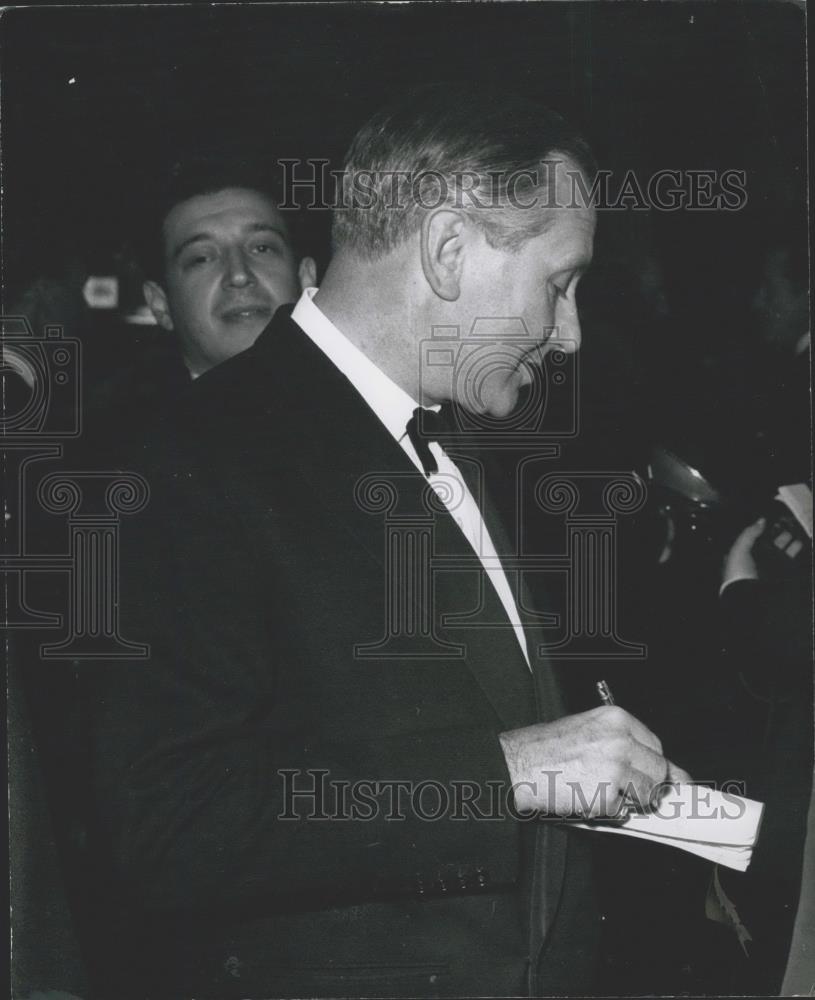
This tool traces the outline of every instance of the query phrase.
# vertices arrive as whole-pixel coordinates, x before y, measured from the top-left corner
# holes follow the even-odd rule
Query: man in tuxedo
[[[446,402],[496,423],[509,416],[548,349],[576,350],[580,335],[574,291],[593,253],[594,210],[572,195],[573,178],[590,181],[592,158],[581,136],[561,116],[513,95],[438,86],[376,115],[360,130],[349,151],[333,233],[335,254],[321,287],[307,289],[293,310],[284,306],[250,349],[199,378],[175,427],[156,446],[147,470],[152,502],[123,537],[120,603],[125,634],[150,645],[144,661],[99,665],[92,683],[96,804],[115,894],[128,911],[142,996],[358,996],[559,995],[592,991],[597,922],[582,835],[561,822],[570,816],[617,816],[626,795],[647,804],[664,782],[684,775],[663,757],[658,737],[619,707],[601,707],[564,718],[558,686],[543,652],[544,640],[472,457],[430,426]],[[424,349],[435,329],[471,331],[477,322],[478,343],[438,359]]]

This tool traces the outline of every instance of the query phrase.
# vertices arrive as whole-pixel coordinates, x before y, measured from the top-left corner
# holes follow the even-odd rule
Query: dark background
[[[118,245],[128,221],[137,216],[145,181],[158,163],[200,146],[279,155],[340,156],[359,123],[376,107],[406,86],[434,79],[465,79],[476,89],[492,81],[517,83],[584,121],[602,165],[621,172],[632,166],[646,176],[657,168],[736,168],[748,171],[748,207],[742,212],[671,213],[653,221],[676,308],[689,310],[705,301],[719,311],[735,307],[753,279],[763,239],[778,212],[790,206],[804,211],[804,12],[793,4],[733,3],[451,5],[418,3],[402,6],[333,5],[34,9],[5,11],[2,20],[3,60],[2,129],[5,281],[12,290],[36,275],[59,268],[66,256],[85,251],[97,262]],[[630,212],[613,223],[615,239],[626,239],[641,226]]]
[[[2,292],[7,309],[43,278],[65,293],[49,318],[83,341],[86,402],[114,371],[134,366],[160,330],[129,327],[113,312],[74,309],[85,275],[120,273],[147,207],[153,179],[168,164],[194,152],[231,150],[244,156],[340,159],[353,133],[370,112],[409,85],[434,80],[465,80],[477,91],[493,82],[518,84],[583,122],[602,168],[646,178],[657,170],[746,170],[748,203],[738,212],[601,212],[594,265],[580,287],[584,347],[579,355],[582,433],[563,458],[570,467],[631,469],[654,441],[670,442],[708,472],[745,476],[738,456],[753,454],[756,436],[768,431],[778,399],[779,353],[763,339],[755,307],[769,249],[786,245],[800,274],[806,269],[806,111],[804,11],[792,3],[588,3],[249,6],[15,9],[0,16],[0,136],[2,155]],[[65,976],[52,986],[81,982],[81,973],[69,974],[72,940],[36,842],[48,825],[46,806],[14,812],[16,851],[29,844],[30,906],[17,909],[18,940],[32,942],[30,979],[25,948],[17,948],[18,976],[41,987],[48,952]],[[679,599],[667,609],[678,632],[674,608],[685,608],[685,644],[672,651],[679,688],[694,694],[697,678],[679,675],[693,659],[701,676],[719,652],[685,599],[699,584],[696,564]],[[303,232],[310,252],[324,265],[328,255],[328,212],[309,216]],[[18,788],[35,788],[25,719],[17,727]],[[670,969],[671,985],[693,982]]]
[[[417,82],[464,79],[477,90],[493,81],[518,84],[578,118],[593,141],[600,164],[620,179],[630,167],[645,181],[657,169],[736,169],[746,171],[748,200],[742,211],[603,212],[594,266],[581,291],[584,325],[583,376],[595,406],[583,416],[616,431],[635,431],[648,424],[705,427],[722,417],[722,374],[740,368],[728,391],[739,414],[754,391],[753,306],[768,246],[781,240],[794,244],[799,264],[806,259],[805,59],[803,10],[791,3],[616,3],[340,5],[22,9],[6,11],[2,18],[3,280],[7,305],[42,276],[76,284],[85,273],[111,274],[144,214],[147,195],[156,172],[193,151],[226,150],[266,157],[326,157],[336,163],[361,120],[391,96]],[[328,250],[328,211],[312,212],[304,230],[309,249],[324,264]],[[115,323],[106,324],[110,340],[99,367],[131,361],[126,341],[113,350]],[[128,296],[138,297],[139,282],[133,278]]]

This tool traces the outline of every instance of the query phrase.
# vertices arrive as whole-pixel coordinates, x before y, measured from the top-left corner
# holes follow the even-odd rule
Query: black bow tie
[[[421,462],[426,476],[437,473],[438,467],[436,460],[429,447],[429,442],[434,441],[438,443],[440,439],[451,434],[451,426],[444,408],[438,412],[417,406],[408,422],[406,430],[412,444]]]

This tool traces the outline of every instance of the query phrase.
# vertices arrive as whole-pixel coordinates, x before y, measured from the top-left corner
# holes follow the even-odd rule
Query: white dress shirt
[[[312,301],[318,288],[306,288],[293,311],[292,318],[354,387],[422,475],[425,471],[407,433],[407,425],[419,403],[397,385],[362,352],[343,335]],[[429,447],[437,462],[438,472],[427,477],[430,484],[457,524],[480,561],[494,587],[512,625],[526,662],[530,663],[526,639],[517,607],[502,566],[478,506],[457,467],[437,442],[429,442]]]

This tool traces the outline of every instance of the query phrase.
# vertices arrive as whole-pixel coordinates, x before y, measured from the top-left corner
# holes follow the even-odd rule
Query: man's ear
[[[460,211],[442,208],[427,214],[423,220],[420,233],[422,267],[426,279],[435,293],[441,298],[447,301],[456,301],[460,295],[464,253],[466,221],[464,215]]]
[[[308,287],[314,287],[317,283],[317,269],[315,260],[310,257],[303,257],[300,262],[298,268],[298,275],[301,291],[303,291]]]
[[[156,282],[148,280],[143,285],[143,294],[147,305],[159,325],[166,330],[171,332],[174,328],[169,308],[167,297],[164,291]]]

